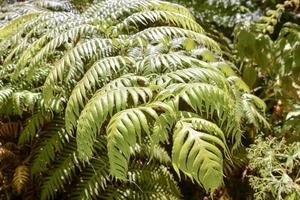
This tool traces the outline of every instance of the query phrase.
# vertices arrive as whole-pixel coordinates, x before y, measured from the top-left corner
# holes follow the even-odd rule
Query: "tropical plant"
[[[300,119],[295,113],[297,105],[300,99],[300,64],[298,56],[300,52],[300,38],[298,33],[300,29],[299,24],[288,22],[284,23],[280,28],[276,28],[281,21],[283,11],[291,9],[295,11],[299,8],[300,2],[292,0],[293,1],[286,1],[282,4],[278,4],[276,10],[269,10],[266,16],[262,17],[258,21],[250,23],[244,23],[237,26],[234,33],[235,37],[234,44],[241,62],[240,69],[243,73],[243,78],[248,85],[263,99],[268,102],[268,109],[270,113],[274,129],[272,133],[281,136],[291,137],[294,141],[298,136],[299,132],[295,131],[291,131],[286,135],[288,129],[298,130],[289,126]],[[277,33],[273,33],[275,29]],[[289,118],[292,114],[293,118]],[[273,35],[263,34],[268,33]]]
[[[154,0],[106,0],[93,5],[83,13],[46,11],[18,17],[0,30],[2,57],[0,91],[1,120],[6,127],[11,123],[20,123],[21,131],[3,131],[3,137],[15,135],[18,140],[19,149],[28,148],[27,153],[19,152],[22,156],[15,165],[0,167],[14,173],[12,183],[16,192],[36,190],[35,198],[48,199],[92,199],[96,197],[103,199],[179,199],[181,195],[175,179],[179,177],[191,179],[204,188],[207,193],[213,194],[215,190],[222,186],[226,167],[234,164],[232,159],[241,146],[241,140],[245,126],[252,125],[256,131],[262,126],[269,127],[264,117],[265,104],[262,100],[250,93],[250,89],[236,74],[234,65],[223,59],[219,45],[208,36],[186,8],[176,4]],[[25,188],[24,180],[41,184],[41,191],[37,188]],[[11,155],[5,144],[1,153],[3,158]],[[19,23],[17,30],[11,27]]]

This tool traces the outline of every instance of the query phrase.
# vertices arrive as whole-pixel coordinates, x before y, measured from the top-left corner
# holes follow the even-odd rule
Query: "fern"
[[[251,94],[248,86],[237,76],[235,67],[223,59],[219,45],[205,34],[204,30],[196,21],[188,9],[178,5],[157,0],[109,0],[96,2],[81,15],[64,2],[34,2],[37,11],[13,21],[0,29],[0,49],[4,63],[0,67],[1,87],[0,91],[1,117],[8,119],[16,119],[24,124],[24,130],[9,130],[19,137],[19,144],[31,150],[24,163],[30,163],[30,171],[33,179],[41,180],[40,199],[78,199],[181,199],[180,193],[173,175],[174,168],[178,175],[182,173],[202,186],[206,192],[213,192],[223,184],[223,169],[231,160],[231,154],[241,143],[242,133],[246,124],[253,124],[258,130],[261,125],[269,126],[263,115],[266,108],[263,101]],[[18,157],[13,151],[1,147],[0,153],[6,159]],[[40,7],[48,8],[41,13]]]

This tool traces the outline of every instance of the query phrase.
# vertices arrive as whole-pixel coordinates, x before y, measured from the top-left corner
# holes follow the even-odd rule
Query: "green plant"
[[[256,200],[265,199],[276,199],[280,200],[282,199],[295,200],[300,198],[300,143],[294,142],[296,143],[286,144],[285,140],[278,141],[276,138],[263,140],[261,137],[256,140],[256,144],[251,145],[251,148],[248,149],[249,166],[251,170],[251,175],[249,175],[249,180],[251,187],[255,190],[254,196]]]
[[[293,121],[297,122],[298,117],[295,115],[291,121],[288,113],[293,112],[300,99],[300,78],[300,64],[298,56],[300,48],[299,43],[300,38],[298,33],[300,29],[298,24],[287,22],[282,25],[278,33],[271,36],[264,33],[267,31],[272,32],[276,24],[280,23],[280,13],[291,5],[295,5],[295,9],[298,9],[297,4],[298,1],[285,1],[285,4],[279,4],[276,11],[274,10],[268,13],[267,17],[263,17],[258,22],[246,23],[237,26],[234,33],[235,37],[234,45],[237,50],[240,62],[240,70],[242,71],[244,80],[256,94],[266,101],[269,106],[267,109],[273,125],[273,129],[272,133],[281,136],[291,137],[292,140],[297,138],[298,131],[289,131],[286,129],[292,129],[297,130],[297,128],[292,128]]]
[[[48,10],[60,11],[77,12],[69,1],[65,0],[59,0],[61,1],[55,0],[50,1],[46,0],[41,0],[35,1],[37,0],[23,1],[13,1],[9,3],[4,0],[2,3],[0,10],[0,27],[4,26],[12,20],[15,20],[14,25],[17,26],[23,23],[22,20],[26,20],[26,18],[31,18],[32,14],[45,11],[45,9]],[[1,0],[0,3],[1,5]],[[17,19],[20,18],[19,20]]]
[[[253,125],[257,130],[262,125],[269,127],[263,115],[266,106],[262,100],[250,93],[250,89],[235,73],[234,66],[223,59],[221,50],[217,43],[206,35],[201,27],[187,9],[181,6],[163,1],[141,0],[111,1],[96,3],[81,14],[62,12],[35,13],[32,19],[24,20],[17,32],[11,31],[11,25],[0,29],[0,36],[3,41],[0,45],[3,58],[0,75],[1,80],[0,101],[2,118],[8,120],[21,120],[25,125],[18,139],[20,145],[29,144],[31,150],[27,158],[30,160],[31,181],[39,180],[41,184],[41,192],[37,195],[42,199],[68,198],[89,199],[97,197],[106,199],[180,199],[180,193],[173,175],[183,178],[187,177],[201,185],[207,193],[212,193],[223,184],[224,165],[232,164],[232,155],[241,146],[242,131],[246,125]],[[21,165],[14,170],[23,177]]]

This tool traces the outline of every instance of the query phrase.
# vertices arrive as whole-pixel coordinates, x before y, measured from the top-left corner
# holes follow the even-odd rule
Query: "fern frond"
[[[195,20],[195,18],[187,8],[181,5],[172,3],[171,2],[159,1],[153,1],[153,2],[150,7],[151,9],[158,10],[164,10],[179,13],[186,16],[188,18]]]
[[[120,32],[125,31],[129,32],[128,27],[130,27],[134,26],[137,28],[140,26],[147,26],[150,24],[161,23],[166,25],[167,24],[180,27],[197,32],[202,33],[204,32],[202,27],[196,22],[192,19],[182,14],[176,12],[163,10],[156,10],[152,11],[144,11],[135,13],[131,15],[125,19],[120,23],[116,25],[116,29],[115,32]]]
[[[236,76],[236,74],[234,70],[232,69],[235,69],[234,66],[229,63],[225,62],[214,62],[216,63],[211,63],[210,65],[215,68],[219,69],[226,77],[235,76]]]
[[[13,112],[14,113],[19,115],[23,115],[22,114],[24,110],[30,111],[34,111],[34,110],[37,106],[37,105],[41,100],[42,98],[41,93],[32,92],[25,90],[22,91],[14,92],[12,95],[10,104],[12,104]]]
[[[164,96],[166,92],[170,94],[176,95],[189,105],[196,113],[208,119],[213,119],[214,114],[219,118],[218,125],[222,128],[224,128],[225,132],[229,134],[237,134],[238,128],[239,130],[240,125],[236,123],[232,117],[233,114],[231,109],[233,108],[234,102],[227,91],[219,88],[215,86],[204,83],[187,83],[183,84],[177,84],[171,85],[165,90],[161,92],[158,96],[158,98],[162,98],[159,95]]]
[[[39,50],[55,38],[62,38],[58,35],[62,34],[66,37],[76,38],[76,33],[81,32],[89,32],[84,27],[92,24],[96,20],[92,19],[83,18],[79,16],[71,16],[61,13],[47,13],[47,15],[40,16],[37,20],[27,24],[21,34],[27,34],[23,40],[27,41],[31,39],[39,32],[39,38],[36,39],[26,51],[22,52],[23,54],[18,62],[24,63],[23,62],[30,58],[30,55],[34,56]],[[22,40],[22,38],[17,38],[18,40]],[[24,55],[28,55],[24,58],[23,57]],[[48,30],[51,28],[51,31]],[[82,28],[75,28],[80,27]],[[60,39],[55,39],[58,40]]]
[[[19,120],[18,122],[12,122],[4,123],[0,122],[0,137],[3,138],[15,138],[19,136],[21,128],[22,128],[22,124]]]
[[[161,26],[159,27],[151,27],[141,31],[131,36],[131,42],[132,44],[136,43],[140,45],[140,46],[144,46],[144,41],[160,40],[166,37],[173,38],[177,38],[184,37],[188,38],[193,39],[198,42],[198,43],[208,47],[213,50],[220,54],[221,50],[218,44],[207,36],[202,33],[204,32],[198,32],[178,27],[166,26]]]
[[[8,163],[9,159],[11,161],[16,159],[17,157],[17,155],[13,152],[3,147],[0,147],[0,155],[1,161],[7,161]]]
[[[26,23],[23,30],[21,30],[21,33],[26,35],[24,36],[27,37],[34,34],[35,35],[41,35],[41,34],[46,32],[46,27],[53,28],[58,27],[56,26],[62,25],[62,22],[74,21],[76,19],[83,19],[80,15],[69,12],[44,12],[44,13],[40,15],[32,20]]]
[[[41,191],[41,200],[54,199],[57,195],[60,191],[61,192],[65,184],[69,182],[72,178],[75,173],[76,167],[80,164],[77,158],[76,151],[76,145],[74,142],[70,142],[63,150],[63,154],[61,155],[59,160],[54,164],[55,168],[51,170],[49,175],[44,182]]]
[[[21,69],[24,70],[25,67],[29,60],[28,68],[27,66],[28,74],[28,79],[34,72],[34,70],[37,64],[37,63],[46,58],[46,55],[52,55],[50,54],[56,50],[54,49],[56,49],[61,46],[67,42],[70,43],[74,41],[76,39],[81,36],[81,37],[85,36],[86,37],[89,35],[97,33],[98,27],[90,25],[84,24],[85,25],[80,25],[67,31],[63,33],[61,33],[56,37],[55,37],[47,43],[45,42],[49,39],[49,35],[48,38],[43,38],[36,43],[33,47],[36,47],[32,49],[29,47],[30,50],[27,50],[16,65],[15,70],[13,76],[14,79],[16,79],[20,73]],[[36,53],[33,58],[29,58],[32,54],[33,49]],[[42,45],[44,45],[41,49],[37,48],[41,46]],[[39,50],[38,53],[36,49],[40,49]]]
[[[192,67],[190,68],[184,69],[171,72],[158,77],[158,78],[154,79],[155,84],[159,85],[167,83],[169,84],[176,83],[181,83],[198,82],[207,83],[212,85],[216,85],[220,88],[225,89],[225,90],[230,87],[226,79],[223,74],[215,70],[210,69],[208,68]]]
[[[19,194],[23,191],[25,187],[28,183],[30,179],[30,170],[28,166],[24,165],[19,165],[15,170],[13,177],[13,182],[12,180],[13,187],[18,194]]]
[[[73,90],[70,96],[66,109],[66,127],[68,132],[70,132],[72,128],[75,124],[76,116],[78,117],[81,110],[86,103],[89,98],[88,96],[94,92],[95,92],[96,88],[101,88],[111,80],[114,78],[119,77],[122,73],[126,74],[130,71],[133,64],[132,58],[127,57],[117,56],[115,57],[108,57],[101,60],[93,64],[93,66],[87,71],[83,77],[77,84]]]
[[[236,76],[231,76],[227,78],[230,83],[235,86],[242,91],[246,92],[247,93],[251,92],[250,91],[250,89],[246,83],[240,78]]]
[[[191,57],[177,53],[178,52],[172,52],[174,53],[162,54],[152,54],[144,58],[144,59],[137,63],[137,68],[138,72],[143,74],[146,75],[153,73],[163,74],[164,73],[170,72],[181,69],[187,68],[193,65],[201,67],[209,67],[209,65],[205,62],[203,62]]]
[[[31,13],[20,17],[12,21],[8,24],[0,29],[0,38],[1,40],[6,38],[15,33],[17,29],[19,29],[24,26],[25,22],[29,21],[38,16],[41,13],[35,12],[37,13]]]
[[[0,102],[1,108],[2,106],[10,97],[13,93],[13,89],[11,88],[2,88],[0,91]]]
[[[64,119],[58,117],[54,119],[49,123],[41,130],[39,134],[39,138],[41,138],[41,141],[38,146],[35,153],[31,168],[31,173],[34,175],[41,172],[45,170],[48,164],[55,159],[57,154],[61,152],[63,148],[69,140],[68,141],[68,136],[65,131],[64,128]]]
[[[53,90],[53,86],[55,86],[59,81],[63,81],[67,82],[75,78],[74,75],[75,70],[83,72],[84,71],[83,66],[83,60],[92,59],[90,58],[98,56],[102,57],[108,57],[111,53],[113,48],[119,45],[119,42],[122,42],[122,40],[112,39],[101,39],[95,38],[97,39],[92,39],[82,43],[82,44],[78,45],[66,54],[59,62],[59,63],[54,66],[47,78],[44,85],[44,91],[46,99],[49,99],[49,95],[51,96]],[[76,62],[81,62],[81,65],[76,65]],[[68,71],[71,67],[72,65],[72,70]]]
[[[100,0],[82,14],[77,13],[63,1],[47,2],[29,2],[35,5],[31,11],[22,13],[18,27],[18,20],[12,21],[15,25],[0,28],[0,40],[5,36],[5,41],[0,41],[1,66],[0,67],[0,113],[7,125],[0,127],[0,136],[9,134],[15,136],[25,124],[19,139],[20,146],[33,150],[28,158],[31,162],[31,173],[33,180],[42,180],[40,199],[70,198],[84,199],[181,199],[180,192],[172,175],[173,171],[172,164],[178,175],[182,173],[203,186],[206,191],[212,192],[223,183],[223,169],[231,159],[228,152],[234,152],[241,143],[243,125],[250,123],[257,127],[261,124],[267,124],[263,114],[266,106],[262,100],[252,95],[248,87],[238,76],[234,65],[223,60],[221,50],[218,44],[204,33],[203,29],[195,20],[188,9],[178,5],[158,0]],[[5,162],[14,161],[14,169],[24,158],[8,148],[9,144],[0,148],[0,158]],[[8,120],[17,121],[21,118],[22,124],[10,126]],[[28,19],[23,14],[33,13],[37,14]],[[48,10],[64,10],[68,12],[53,12]],[[49,9],[41,9],[44,5]]]
[[[71,3],[65,0],[55,1],[43,0],[45,1],[38,1],[34,2],[35,5],[39,7],[45,8],[50,10],[57,11],[72,12],[76,13],[79,11],[76,11]]]
[[[84,16],[89,16],[89,17],[93,16],[97,16],[103,19],[110,19],[114,21],[117,20],[122,19],[124,15],[125,16],[131,13],[133,13],[140,10],[146,9],[153,4],[153,1],[145,0],[133,0],[129,1],[117,0],[114,0],[110,1],[102,1],[96,4],[95,4],[89,8],[84,12]]]
[[[100,91],[94,95],[94,96],[89,102],[84,109],[81,114],[78,121],[77,132],[76,138],[80,157],[83,158],[88,157],[92,155],[92,145],[96,137],[97,133],[100,129],[102,125],[106,120],[109,115],[111,116],[115,113],[125,109],[129,106],[136,106],[140,104],[149,102],[152,98],[152,92],[149,88],[137,87],[130,87],[126,88],[120,88],[105,92]]]
[[[244,112],[244,117],[248,123],[252,124],[257,128],[259,128],[261,123],[264,127],[269,128],[270,128],[270,126],[269,124],[261,113],[257,111],[256,105],[247,99],[247,96],[245,100],[244,98],[242,101],[242,108]]]
[[[153,163],[149,163],[147,164],[138,160],[132,163],[129,167],[128,175],[130,180],[125,184],[119,186],[117,190],[112,187],[107,188],[105,193],[102,198],[105,199],[144,199],[148,200],[161,199],[167,200],[165,199],[175,200],[180,199],[180,194],[179,189],[173,177],[169,171],[165,166],[160,166]]]
[[[176,125],[173,137],[174,145],[173,143],[172,157],[172,161],[174,168],[179,175],[179,169],[191,178],[196,180],[199,184],[203,185],[205,190],[213,192],[217,188],[223,184],[223,154],[228,154],[225,135],[219,127],[213,123],[199,118],[192,118],[179,121]]]
[[[27,124],[23,130],[20,134],[19,140],[19,144],[23,144],[31,142],[34,138],[38,132],[46,123],[50,122],[53,116],[51,113],[45,112],[38,112],[28,119]]]
[[[252,94],[250,94],[246,93],[242,95],[242,98],[251,102],[258,108],[263,112],[265,112],[266,108],[266,105],[264,101],[256,96]]]
[[[134,108],[125,110],[118,113],[112,117],[107,127],[107,138],[108,142],[107,146],[110,165],[110,170],[111,174],[118,178],[122,179],[126,179],[125,173],[127,172],[130,155],[134,153],[131,149],[134,149],[137,143],[141,144],[142,138],[142,133],[146,133],[151,138],[151,133],[149,123],[151,123],[147,120],[154,121],[158,120],[158,114],[156,110],[161,109],[164,111],[170,110],[166,104],[156,102],[147,106]]]
[[[80,175],[80,180],[79,184],[75,185],[74,189],[72,192],[72,199],[77,200],[75,199],[82,200],[88,200],[95,199],[100,196],[104,192],[108,185],[111,178],[109,178],[109,171],[108,160],[105,154],[103,157],[96,159],[92,159],[89,166],[83,170],[83,171]]]
[[[172,175],[169,171],[165,166],[159,166],[152,164],[145,165],[145,163],[137,162],[129,166],[129,181],[138,185],[142,187],[124,196],[128,198],[137,199],[180,199],[180,192],[178,187]],[[149,195],[150,192],[153,195]]]

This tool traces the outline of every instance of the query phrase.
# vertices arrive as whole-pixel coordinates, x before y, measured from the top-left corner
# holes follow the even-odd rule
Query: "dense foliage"
[[[299,57],[299,25],[290,22],[277,27],[280,21],[279,13],[296,11],[300,5],[294,0],[277,5],[276,9],[261,17],[262,9],[275,4],[266,2],[260,8],[254,1],[248,9],[244,1],[218,3],[214,1],[195,6],[196,1],[191,1],[195,18],[187,8],[173,3],[155,0],[114,0],[98,1],[91,4],[80,1],[54,1],[43,0],[19,2],[5,5],[0,11],[2,16],[0,24],[0,162],[0,199],[22,198],[27,199],[198,199],[204,198],[227,199],[242,199],[246,197],[258,199],[282,198],[297,199],[299,195],[299,143],[295,143],[299,138]],[[242,8],[233,13],[223,12],[231,17],[228,24],[223,23],[226,16],[206,12],[207,7],[217,8],[221,6]],[[289,143],[258,139],[250,148],[246,149],[262,131],[266,135],[286,138]],[[274,165],[265,159],[267,152],[274,152]],[[235,193],[235,188],[242,184],[246,189],[240,194]],[[275,181],[263,190],[269,177]],[[259,18],[256,22],[244,23],[249,18]],[[282,158],[276,156],[280,154],[293,156]],[[242,19],[238,13],[247,10]],[[283,185],[287,179],[288,175],[290,185]],[[222,26],[227,28],[221,32]]]
[[[288,144],[283,140],[279,142],[275,139],[267,139],[267,141],[264,141],[259,137],[255,144],[250,147],[248,156],[250,161],[249,166],[252,171],[252,175],[250,177],[250,184],[255,191],[254,195],[255,199],[300,199],[300,187],[299,183],[300,179],[299,174],[300,168],[300,164],[299,160],[300,156],[300,143],[292,143]]]

